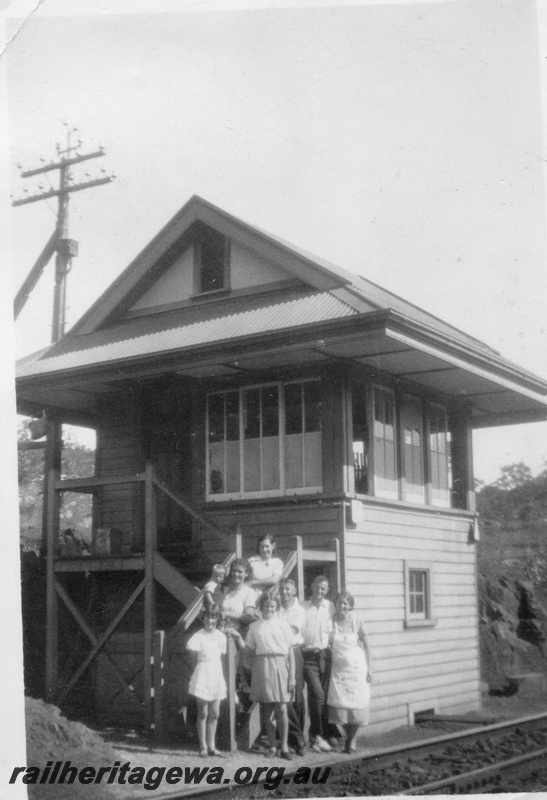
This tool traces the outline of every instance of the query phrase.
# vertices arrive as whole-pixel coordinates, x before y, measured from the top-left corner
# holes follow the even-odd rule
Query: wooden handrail
[[[167,641],[169,641],[180,631],[186,631],[199,614],[203,605],[204,591],[203,588],[187,608],[168,633],[167,636]],[[236,557],[236,553],[230,553],[222,562],[227,571],[231,563]]]
[[[224,537],[214,525],[202,515],[187,501],[181,496],[173,490],[166,484],[154,475],[152,480],[155,486],[159,489],[174,502],[190,514],[211,533],[221,539],[225,545],[227,537]]]
[[[297,556],[296,551],[293,551],[285,563],[283,569],[281,576],[281,580],[285,580],[290,575],[297,563]]]
[[[331,550],[330,551],[322,550],[304,549],[302,552],[302,556],[304,561],[315,562],[336,562],[337,558],[336,553]]]
[[[104,477],[92,476],[87,478],[69,479],[62,479],[56,480],[54,486],[55,490],[64,491],[81,491],[88,489],[92,492],[96,487],[119,484],[140,482],[144,482],[146,479],[145,473],[135,473],[137,474],[110,476]]]
[[[212,535],[216,537],[218,541],[222,543],[224,549],[231,548],[230,537],[222,532],[196,509],[193,505],[164,482],[157,477],[154,466],[148,462],[146,471],[141,473],[106,476],[92,476],[84,478],[68,479],[59,479],[55,481],[54,486],[55,490],[60,491],[88,492],[92,493],[96,488],[111,485],[146,482],[148,473],[151,478],[153,485],[194,518]]]

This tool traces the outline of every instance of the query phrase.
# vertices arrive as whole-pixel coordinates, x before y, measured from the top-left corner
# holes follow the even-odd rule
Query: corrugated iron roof
[[[281,295],[250,296],[220,304],[203,305],[172,312],[138,318],[86,335],[68,335],[48,349],[21,360],[18,364],[18,377],[22,377],[108,363],[155,354],[172,352],[200,345],[220,343],[231,339],[281,330],[324,321],[353,316],[359,312],[329,292],[292,290]]]
[[[254,230],[285,248],[330,272],[337,276],[344,282],[338,291],[342,296],[344,292],[354,292],[356,296],[379,310],[391,309],[403,315],[412,321],[417,322],[441,333],[453,339],[458,342],[482,351],[486,353],[499,354],[495,349],[458,328],[375,283],[359,274],[350,272],[282,238],[267,232],[255,226]]]
[[[145,277],[147,281],[161,255],[174,243],[195,220],[200,220],[223,232],[228,237],[260,252],[262,247],[267,247],[262,257],[273,258],[309,286],[319,291],[331,291],[358,311],[393,309],[411,320],[426,326],[466,346],[488,355],[497,352],[485,344],[437,317],[361,276],[343,269],[332,263],[256,226],[250,224],[213,205],[195,194],[174,216],[74,326],[74,332],[87,334],[99,328],[105,321],[114,319],[128,292],[132,292]]]

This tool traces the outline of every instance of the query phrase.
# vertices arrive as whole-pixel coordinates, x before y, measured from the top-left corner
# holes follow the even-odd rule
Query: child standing
[[[197,662],[189,684],[189,693],[196,697],[198,706],[197,728],[199,741],[200,756],[204,758],[208,756],[224,757],[216,748],[215,740],[221,700],[227,696],[226,686],[223,673],[221,657],[226,651],[226,635],[216,627],[221,615],[217,606],[205,611],[203,619],[204,628],[194,634],[187,643],[187,649],[197,655]]]
[[[279,596],[265,593],[259,600],[258,605],[262,615],[261,619],[251,624],[245,642],[237,631],[228,630],[228,634],[233,637],[239,647],[254,655],[250,694],[250,700],[261,703],[269,745],[268,756],[276,756],[276,729],[274,717],[277,723],[277,731],[281,744],[281,757],[287,760],[292,760],[288,745],[288,726],[287,705],[292,699],[295,685],[294,670],[293,635],[290,625],[276,616],[280,606]]]
[[[211,577],[204,587],[204,596],[203,596],[205,608],[209,610],[214,606],[221,607],[224,596],[222,592],[222,586],[226,576],[226,568],[221,564],[215,564],[212,569]]]

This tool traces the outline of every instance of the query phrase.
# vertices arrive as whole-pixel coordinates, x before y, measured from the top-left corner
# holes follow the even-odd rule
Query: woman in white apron
[[[330,641],[332,653],[332,667],[327,702],[329,709],[329,722],[343,726],[347,736],[345,748],[346,753],[356,753],[355,744],[359,727],[368,723],[371,675],[370,666],[369,649],[362,621],[353,614],[354,598],[347,591],[337,595],[335,602],[335,613]]]

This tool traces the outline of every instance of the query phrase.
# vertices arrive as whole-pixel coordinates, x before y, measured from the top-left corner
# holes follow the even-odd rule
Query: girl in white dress
[[[221,613],[217,606],[206,611],[203,618],[204,628],[193,635],[187,643],[187,649],[197,655],[197,662],[189,683],[189,693],[196,697],[198,708],[197,729],[201,757],[213,756],[224,757],[216,748],[215,741],[221,700],[227,696],[226,685],[223,673],[221,657],[226,651],[227,642],[225,634],[217,629],[217,624],[221,617]]]

